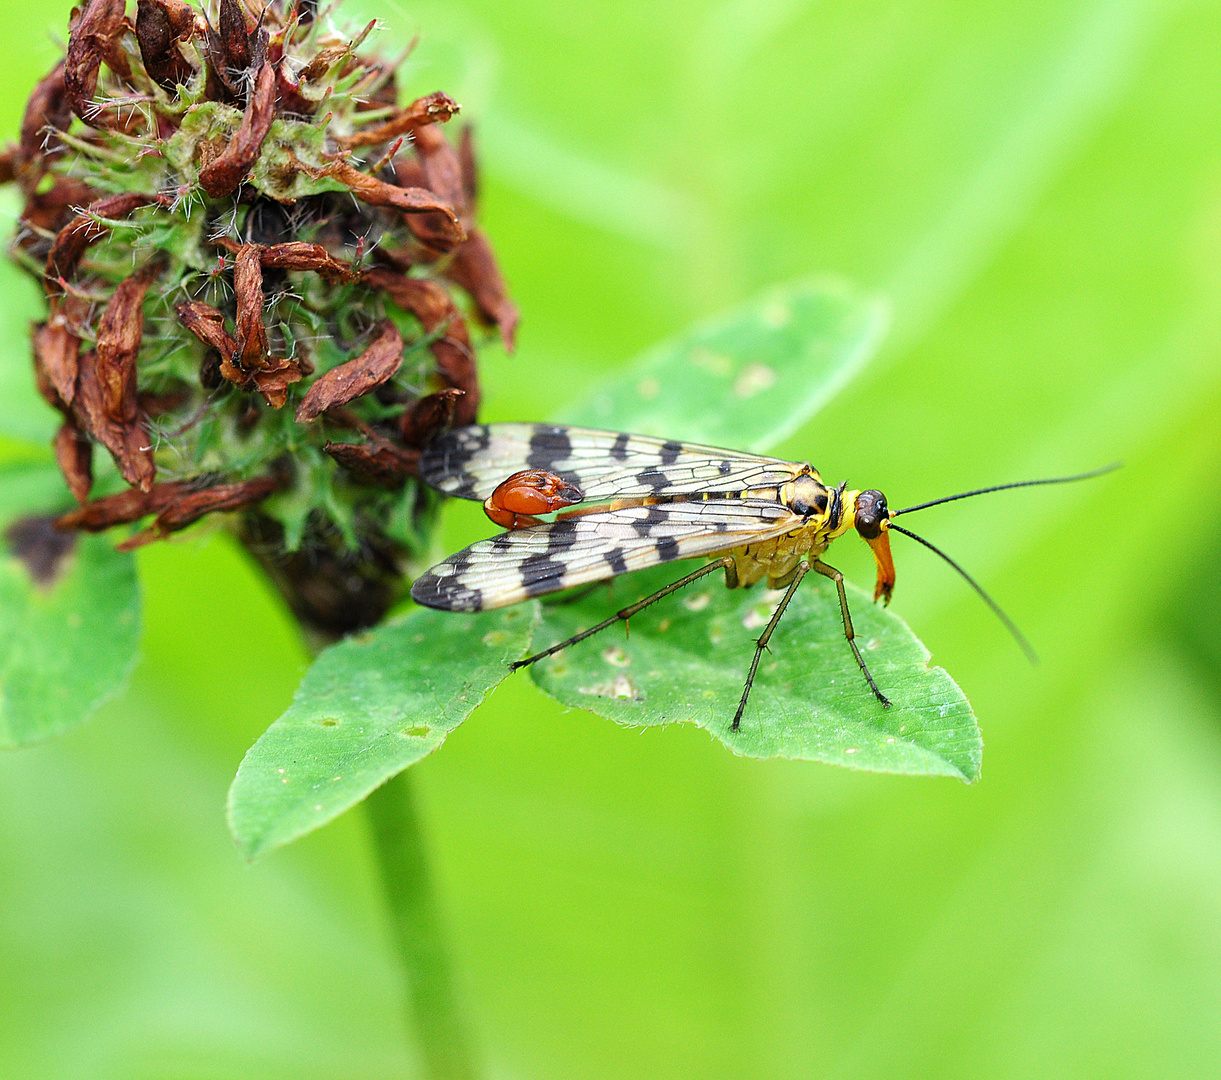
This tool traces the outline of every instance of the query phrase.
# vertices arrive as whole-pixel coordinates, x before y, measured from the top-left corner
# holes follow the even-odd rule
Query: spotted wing
[[[508,532],[466,548],[426,572],[412,585],[412,597],[421,605],[453,611],[477,611],[503,607],[534,597],[678,559],[714,555],[785,533],[803,520],[777,502],[766,500],[717,500],[631,507],[569,518]]]
[[[420,457],[420,476],[431,486],[456,497],[485,500],[506,477],[524,469],[539,469],[555,473],[581,490],[588,502],[635,496],[672,495],[697,492],[733,492],[782,484],[796,476],[802,467],[782,460],[729,450],[594,429],[536,424],[503,423],[465,427],[445,434],[432,442]]]

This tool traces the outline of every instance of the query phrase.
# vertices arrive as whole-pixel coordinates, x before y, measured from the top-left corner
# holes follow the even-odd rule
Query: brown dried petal
[[[418,99],[381,124],[338,140],[341,146],[349,148],[381,144],[415,132],[427,125],[446,122],[460,110],[460,106],[447,95],[440,91]]]
[[[236,341],[224,330],[224,316],[221,311],[205,303],[194,301],[178,303],[175,307],[175,312],[181,324],[203,342],[220,353],[223,358],[227,359],[235,353],[237,348]]]
[[[306,82],[312,81],[321,77],[337,62],[344,57],[350,55],[352,49],[346,44],[338,44],[321,49],[301,72],[301,81]]]
[[[200,385],[206,390],[216,390],[223,384],[224,380],[220,372],[222,361],[221,353],[213,347],[206,350],[200,366],[199,377]]]
[[[70,418],[61,425],[54,441],[54,450],[57,462],[72,494],[78,503],[83,505],[87,500],[92,484],[92,443]]]
[[[250,28],[247,23],[245,14],[237,0],[220,0],[218,19],[218,26],[220,42],[223,51],[226,74],[231,78],[248,70],[251,65]]]
[[[44,401],[54,409],[65,412],[67,408],[59,395],[46,370],[40,362],[38,356],[34,353],[34,371],[37,390]]]
[[[392,489],[401,487],[407,477],[418,473],[416,462],[419,456],[398,448],[387,442],[356,444],[327,442],[322,449],[340,465],[362,480]]]
[[[117,422],[108,414],[106,395],[99,375],[97,353],[90,349],[80,357],[77,391],[73,409],[77,421],[111,452],[122,475],[128,483],[145,491],[149,490],[155,476],[155,466],[151,442],[138,416],[130,422]]]
[[[316,271],[329,281],[353,281],[359,279],[359,274],[350,263],[337,259],[322,245],[300,241],[291,241],[273,245],[251,245],[259,248],[259,258],[261,267],[297,271]],[[244,246],[226,237],[218,237],[211,242],[215,245],[237,256]]]
[[[89,502],[78,509],[62,515],[55,522],[57,529],[76,529],[92,532],[103,531],[115,525],[130,523],[150,514],[159,512],[170,504],[178,496],[190,490],[191,482],[166,482],[153,485],[148,491],[130,488],[116,494]]]
[[[176,495],[165,509],[160,512],[152,525],[117,545],[118,551],[129,551],[159,539],[184,528],[212,512],[237,510],[261,501],[281,486],[282,478],[269,476],[236,483],[223,484],[208,488],[181,492]]]
[[[426,187],[426,175],[423,164],[414,158],[400,156],[393,159],[392,166],[396,185],[403,188]]]
[[[262,318],[264,302],[262,265],[260,259],[261,245],[244,243],[236,255],[234,270],[234,287],[237,305],[235,335],[237,348],[231,359],[234,365],[247,371],[261,368],[268,363],[268,337]]]
[[[391,378],[402,364],[403,342],[401,336],[392,321],[385,319],[377,325],[377,335],[360,355],[328,371],[316,380],[301,403],[296,414],[296,421],[302,423],[310,421],[329,409],[346,404]]]
[[[0,184],[6,184],[15,180],[17,175],[18,161],[21,152],[20,147],[13,145],[8,145],[0,153]]]
[[[276,67],[276,98],[278,110],[281,115],[287,113],[305,117],[312,116],[317,110],[318,102],[312,101],[301,93],[301,83],[294,80],[286,65],[279,63]]]
[[[137,418],[137,380],[136,363],[142,341],[144,320],[143,302],[149,287],[161,268],[160,263],[153,263],[130,276],[117,286],[100,319],[96,344],[97,370],[103,394],[105,412],[112,421],[129,425]]]
[[[288,386],[300,381],[303,375],[299,362],[291,359],[272,358],[267,366],[254,372],[250,377],[249,384],[263,396],[268,405],[274,408],[281,408],[286,404]],[[221,365],[224,374],[225,365]]]
[[[72,178],[57,177],[52,187],[44,192],[37,192],[28,197],[22,213],[22,222],[30,228],[18,241],[24,249],[42,243],[42,239],[37,233],[56,233],[72,216],[72,208],[89,204],[97,198],[98,193],[80,181]]]
[[[86,0],[85,5],[71,26],[64,64],[65,88],[74,111],[84,121],[92,126],[96,118],[95,111],[89,104],[96,88],[100,64],[104,59],[112,69],[125,78],[130,75],[130,69],[118,42],[125,29],[125,0]]]
[[[462,130],[458,151],[463,187],[466,197],[466,204],[472,210],[476,207],[479,187],[479,179],[473,142],[472,129],[469,125]]]
[[[196,30],[195,11],[180,0],[139,0],[135,28],[135,32],[146,71],[164,89],[172,91],[179,85],[187,82],[195,71],[178,48],[178,41],[189,40]]]
[[[434,281],[410,278],[382,268],[373,268],[365,272],[363,279],[367,284],[384,290],[398,306],[413,313],[429,333],[445,327],[444,336],[433,341],[430,347],[440,376],[447,385],[466,391],[455,407],[455,423],[461,426],[472,423],[476,417],[480,398],[476,367],[465,323],[446,290]]]
[[[243,180],[257,157],[274,118],[275,110],[275,80],[273,68],[265,62],[258,73],[253,92],[238,129],[223,152],[202,168],[199,177],[201,185],[209,196],[217,198],[232,194]]]
[[[401,419],[402,440],[409,447],[422,449],[434,438],[452,425],[458,399],[464,395],[464,390],[450,388],[417,399],[404,412]]]
[[[465,229],[469,232],[471,221],[458,156],[440,130],[435,128],[422,128],[416,134],[415,144],[423,174],[423,186],[456,209]],[[440,255],[452,250],[453,246],[448,237],[449,223],[437,214],[416,215],[405,221],[409,228],[431,253]],[[396,169],[396,179],[405,170]]]
[[[460,216],[465,217],[469,209],[466,204],[466,194],[462,176],[462,168],[458,155],[440,128],[426,127],[416,131],[415,150],[424,166],[428,189],[435,193],[459,211]]]
[[[359,276],[351,265],[335,258],[322,245],[297,241],[264,247],[260,254],[261,266],[294,271],[316,271],[329,281],[354,280]]]
[[[35,159],[44,152],[44,143],[48,138],[47,128],[66,130],[71,123],[72,107],[67,95],[65,84],[64,64],[60,61],[37,85],[28,100],[22,121],[20,137],[22,155],[28,160]]]
[[[206,22],[195,7],[183,0],[155,0],[167,13],[173,34],[177,40],[189,40],[203,33],[206,28]]]
[[[36,325],[32,335],[33,354],[36,368],[43,372],[63,406],[71,405],[76,393],[76,386],[80,340],[69,328],[62,319],[53,315],[47,323]]]
[[[515,332],[519,319],[519,312],[507,295],[507,287],[501,275],[489,242],[480,230],[471,229],[467,242],[456,251],[452,260],[443,272],[445,277],[459,285],[471,295],[481,316],[490,323],[497,325],[506,349],[511,352],[515,345]]]
[[[396,208],[408,215],[436,212],[444,216],[444,239],[451,248],[465,239],[465,231],[455,210],[424,188],[403,188],[386,183],[360,171],[346,161],[335,161],[316,174],[330,176],[347,186],[358,199],[370,205]]]
[[[250,72],[260,69],[267,58],[269,38],[261,16],[256,19],[250,3],[240,4],[233,0],[220,0],[218,15],[218,30],[207,29],[208,55],[211,72],[214,77],[209,79],[209,97],[219,97],[215,83],[219,82],[233,100],[246,102],[246,78]]]
[[[125,219],[136,209],[154,201],[152,196],[136,193],[125,193],[110,196],[91,202],[84,212],[76,214],[72,220],[60,230],[52,244],[46,265],[45,284],[49,292],[59,292],[58,279],[70,279],[86,249],[109,231],[109,225],[95,219]]]

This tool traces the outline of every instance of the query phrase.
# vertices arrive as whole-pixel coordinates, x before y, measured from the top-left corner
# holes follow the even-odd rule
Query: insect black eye
[[[867,540],[875,539],[880,533],[882,524],[888,518],[888,509],[884,495],[878,490],[868,490],[860,493],[857,499],[855,514],[855,526],[861,537]]]

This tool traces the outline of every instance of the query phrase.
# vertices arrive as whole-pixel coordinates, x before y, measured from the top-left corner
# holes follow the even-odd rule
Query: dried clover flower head
[[[72,14],[66,55],[30,96],[18,143],[0,156],[0,179],[18,182],[27,201],[12,253],[45,287],[48,317],[33,329],[34,368],[42,395],[63,416],[54,451],[79,508],[59,519],[60,528],[96,530],[151,519],[121,545],[130,548],[164,536],[216,510],[240,510],[238,529],[306,621],[334,632],[373,622],[395,597],[403,561],[419,551],[434,506],[414,479],[418,450],[445,425],[475,420],[480,389],[465,311],[512,342],[517,317],[486,240],[473,224],[477,182],[468,128],[455,146],[441,131],[460,107],[441,92],[398,106],[395,63],[366,50],[374,22],[350,38],[335,34],[306,0],[218,0],[201,8],[176,0],[139,0],[129,15],[124,0],[89,0]],[[109,453],[125,486],[101,476],[93,498],[96,444]]]

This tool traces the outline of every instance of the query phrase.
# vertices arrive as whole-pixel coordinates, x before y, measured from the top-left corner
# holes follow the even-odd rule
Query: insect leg
[[[801,563],[788,575],[791,579],[786,591],[763,632],[756,642],[756,648],[740,700],[731,725],[731,730],[735,732],[739,729],[741,719],[755,676],[762,652],[766,649],[771,636],[792,597],[795,593],[805,575],[811,568],[807,563]]]
[[[583,631],[536,654],[511,664],[510,669],[514,671],[560,651],[587,638],[620,621],[626,621],[643,609],[683,587],[718,569],[723,569],[727,576],[735,570],[732,557],[726,556],[702,567],[622,610],[598,624]]]
[[[870,688],[883,706],[889,708],[891,703],[878,688],[854,640],[854,631],[849,610],[841,572],[818,560],[814,560],[811,565],[812,569],[834,581],[837,588],[846,639]]]

